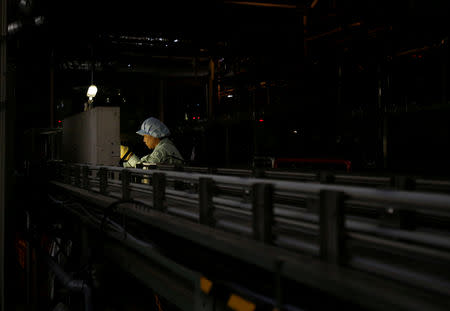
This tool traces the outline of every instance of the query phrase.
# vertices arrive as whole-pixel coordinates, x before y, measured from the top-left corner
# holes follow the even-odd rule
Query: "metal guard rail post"
[[[344,201],[355,200],[371,202],[384,206],[390,206],[447,217],[450,217],[450,196],[443,194],[424,193],[399,190],[373,189],[373,188],[297,182],[283,181],[278,180],[217,175],[155,170],[125,169],[117,167],[88,166],[88,170],[99,170],[99,176],[100,192],[104,195],[109,194],[104,184],[108,185],[107,175],[108,171],[127,173],[148,177],[152,180],[153,208],[157,210],[163,211],[165,194],[168,180],[176,180],[199,184],[199,215],[200,223],[209,226],[214,225],[212,200],[213,194],[212,185],[226,184],[238,187],[252,187],[254,196],[253,207],[253,230],[254,238],[268,244],[272,242],[273,205],[272,201],[274,193],[307,193],[317,195],[320,199],[320,255],[322,259],[334,265],[340,266],[346,262],[344,250],[344,238],[347,234],[349,221],[344,214]],[[122,193],[129,193],[130,184],[122,179]],[[67,176],[63,176],[66,183],[70,180]]]

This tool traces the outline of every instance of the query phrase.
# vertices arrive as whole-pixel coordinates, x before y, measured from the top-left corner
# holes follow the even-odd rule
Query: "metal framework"
[[[99,207],[106,214],[115,205],[115,213],[146,226],[152,227],[247,265],[256,267],[266,272],[274,288],[273,296],[265,300],[242,290],[237,292],[256,306],[264,301],[274,308],[291,309],[288,284],[297,284],[323,292],[366,309],[445,310],[450,304],[450,274],[448,267],[450,260],[450,195],[435,193],[350,186],[312,182],[297,182],[273,179],[232,176],[163,170],[149,170],[53,163],[51,169],[54,175],[50,183],[58,191],[66,192],[91,205]],[[112,259],[183,310],[213,310],[213,298],[201,285],[206,278],[202,271],[194,270],[160,254],[157,248],[130,235],[125,238],[123,232],[109,224],[108,234],[112,239],[110,250]],[[82,210],[66,207],[70,213],[96,228],[102,227],[101,217],[94,217],[93,210]]]
[[[0,310],[4,310],[5,306],[4,298],[5,298],[4,262],[5,254],[4,250],[5,242],[5,224],[6,194],[7,169],[6,160],[6,141],[7,136],[6,129],[7,129],[6,122],[6,78],[7,68],[6,70],[7,62],[7,42],[6,38],[7,32],[7,0],[1,0],[0,19]]]

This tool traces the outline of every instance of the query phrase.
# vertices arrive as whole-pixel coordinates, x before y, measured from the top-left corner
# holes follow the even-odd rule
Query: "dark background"
[[[450,173],[448,74],[449,3],[445,1],[406,0],[400,1],[320,1],[311,9],[312,1],[253,1],[251,5],[236,1],[158,1],[25,1],[26,5],[11,0],[8,4],[8,21],[10,25],[20,20],[22,26],[8,35],[9,93],[15,116],[15,157],[17,167],[26,159],[27,131],[34,128],[56,128],[65,117],[81,111],[87,99],[85,95],[92,78],[99,89],[94,105],[116,105],[121,107],[122,142],[131,146],[138,155],[145,155],[145,147],[135,132],[149,115],[160,118],[171,128],[173,139],[185,158],[189,159],[194,145],[197,153],[192,165],[223,167],[251,167],[255,157],[344,159],[352,161],[352,171],[388,172],[446,176]],[[210,62],[215,63],[215,75],[210,87]],[[33,22],[36,17],[43,17],[43,24]]]

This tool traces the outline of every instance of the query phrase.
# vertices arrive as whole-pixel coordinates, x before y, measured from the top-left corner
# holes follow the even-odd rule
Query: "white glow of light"
[[[232,98],[234,96],[231,94],[226,96],[229,98]]]
[[[45,19],[44,18],[43,16],[39,16],[35,18],[34,21],[35,25],[39,26],[43,24]]]
[[[175,43],[179,41],[180,40],[176,39],[172,42],[176,42]]]
[[[94,85],[90,85],[92,86],[89,86],[87,93],[87,98],[88,96],[91,101],[96,95],[98,90],[96,86]]]

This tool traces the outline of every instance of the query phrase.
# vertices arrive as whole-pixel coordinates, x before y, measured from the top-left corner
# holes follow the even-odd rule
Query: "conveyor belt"
[[[450,273],[447,268],[450,262],[450,195],[443,194],[349,186],[299,182],[269,179],[157,170],[124,169],[115,167],[81,166],[77,169],[60,165],[52,185],[94,205],[105,206],[118,199],[133,199],[147,208],[139,208],[132,204],[121,204],[116,212],[139,222],[180,238],[272,273],[276,262],[282,261],[281,278],[328,293],[369,309],[378,310],[382,308],[414,310],[446,309],[450,301]],[[147,183],[141,184],[144,177]],[[81,172],[74,176],[73,172]]]

